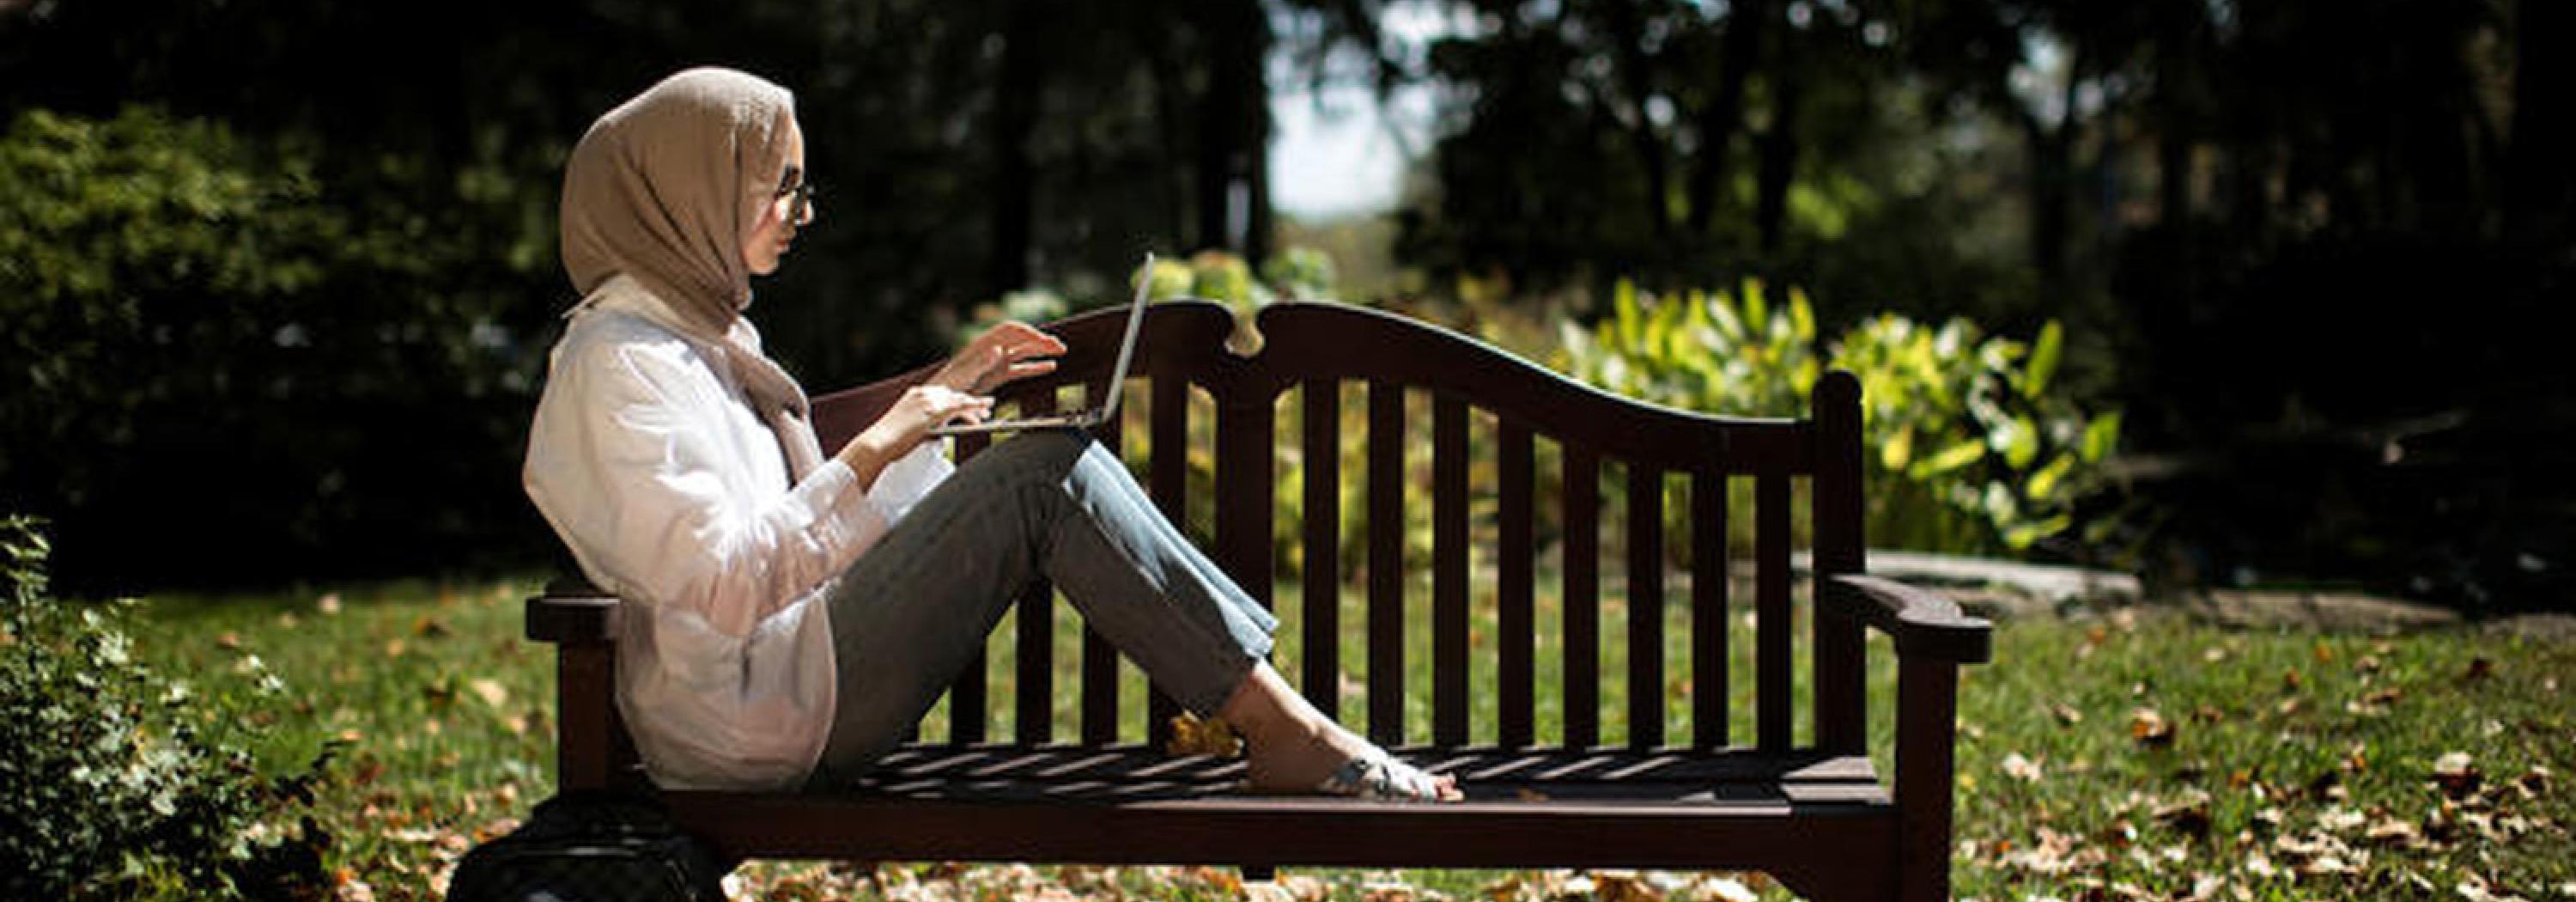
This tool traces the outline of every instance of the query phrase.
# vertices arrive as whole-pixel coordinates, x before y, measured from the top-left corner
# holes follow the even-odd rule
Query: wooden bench
[[[950,691],[950,735],[901,747],[858,792],[836,796],[660,792],[679,823],[730,857],[1238,865],[1257,880],[1279,865],[1449,867],[1636,867],[1764,871],[1809,899],[1947,899],[1957,667],[1988,658],[1989,627],[1939,596],[1865,576],[1860,389],[1849,374],[1829,373],[1814,388],[1812,420],[1759,420],[1705,416],[1612,397],[1455,333],[1370,309],[1296,302],[1265,307],[1255,321],[1263,346],[1249,357],[1227,349],[1236,318],[1220,305],[1184,300],[1150,310],[1128,398],[1143,401],[1144,483],[1166,513],[1187,511],[1191,402],[1214,417],[1213,557],[1267,605],[1296,605],[1302,651],[1282,668],[1322,710],[1340,715],[1345,684],[1364,684],[1366,735],[1419,763],[1460,776],[1469,802],[1429,806],[1241,793],[1241,761],[1162,753],[1171,705],[1156,692],[1143,737],[1121,732],[1118,655],[1086,630],[1080,654],[1079,723],[1055,723],[1055,618],[1074,615],[1041,586],[1017,607],[1013,734],[990,736],[985,667],[972,668]],[[615,599],[563,589],[528,602],[527,635],[559,647],[559,781],[563,789],[645,784],[611,698]],[[1402,524],[1407,505],[1430,504],[1430,560],[1408,558],[1401,528],[1367,530],[1364,591],[1343,597],[1340,529],[1345,441],[1363,449],[1366,523]],[[1053,376],[1013,386],[1003,398],[1035,409],[1104,380],[1123,314],[1112,309],[1050,326],[1074,348]],[[1889,635],[1897,664],[1892,785],[1867,755],[1865,626]],[[1303,463],[1300,597],[1272,599],[1282,455]],[[871,420],[916,374],[817,399],[816,423],[828,449]],[[1603,592],[1603,473],[1625,476],[1624,581]],[[1686,592],[1666,598],[1666,480],[1687,484]],[[1625,642],[1598,656],[1605,612],[1682,611],[1687,653],[1667,661],[1666,617],[1625,617]],[[1728,484],[1748,483],[1754,506],[1750,562],[1728,562]],[[1404,680],[1407,633],[1428,634],[1432,678],[1425,721]],[[1793,580],[1793,499],[1807,502],[1815,577]],[[1558,572],[1559,641],[1539,641],[1542,558]],[[1407,398],[1428,412],[1428,482],[1406,471],[1422,437],[1408,433]],[[1408,577],[1429,565],[1428,623],[1407,619]],[[1341,661],[1336,651],[1345,615],[1367,634],[1365,661]],[[1729,732],[1727,719],[1740,686],[1753,702],[1751,736]],[[1605,696],[1604,657],[1624,658],[1625,685],[1649,690]],[[1730,672],[1724,652],[1750,625],[1751,672]],[[1364,396],[1364,435],[1346,434],[1343,393]],[[1560,693],[1559,728],[1541,731],[1539,692]],[[1793,645],[1812,643],[1806,691],[1795,691]],[[1625,733],[1605,745],[1604,704],[1624,705]],[[1667,722],[1665,686],[1688,687],[1686,714]],[[1294,449],[1276,441],[1285,416],[1302,422]],[[1471,635],[1471,613],[1490,604],[1491,631]],[[1730,572],[1750,570],[1749,588],[1730,589]],[[1536,674],[1550,662],[1562,676],[1542,686]]]

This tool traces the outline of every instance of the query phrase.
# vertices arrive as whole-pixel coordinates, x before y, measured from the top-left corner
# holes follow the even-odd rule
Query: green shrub
[[[1696,292],[1659,302],[1622,283],[1614,295],[1611,316],[1589,331],[1566,325],[1558,367],[1612,391],[1682,408],[1724,415],[1793,417],[1807,415],[1808,392],[1825,369],[1849,369],[1863,385],[1870,538],[1874,544],[1966,553],[2021,552],[2045,540],[2074,538],[2076,503],[2103,485],[2103,464],[2118,443],[2120,412],[2089,413],[2055,382],[2064,330],[2053,320],[2030,343],[1991,335],[1963,318],[1933,328],[1893,314],[1869,318],[1819,348],[1815,317],[1805,295],[1793,287],[1784,305],[1771,303],[1761,283],[1748,281],[1736,294]],[[2099,542],[2112,521],[2103,518],[2088,526],[2082,541]]]
[[[297,818],[311,803],[325,760],[298,774],[265,773],[247,749],[265,708],[281,703],[285,686],[252,656],[220,685],[199,686],[159,675],[136,660],[130,639],[115,626],[120,606],[74,606],[49,598],[45,568],[49,547],[32,518],[0,519],[0,548],[5,548],[5,628],[0,628],[0,747],[12,750],[0,759],[0,895],[9,898],[126,898],[157,888],[196,897],[311,898],[324,886],[319,850],[327,839],[309,818]]]
[[[449,566],[508,531],[535,532],[517,486],[492,474],[514,470],[540,346],[521,340],[529,316],[552,328],[543,296],[517,284],[519,259],[494,248],[508,232],[477,225],[493,212],[472,200],[486,180],[472,171],[401,175],[402,185],[448,180],[445,199],[419,200],[361,180],[370,162],[400,172],[406,160],[340,153],[315,139],[261,135],[137,106],[108,119],[19,110],[0,133],[0,449],[0,492],[15,510],[46,516],[65,547],[52,561],[58,586],[75,597],[113,594],[153,585]]]

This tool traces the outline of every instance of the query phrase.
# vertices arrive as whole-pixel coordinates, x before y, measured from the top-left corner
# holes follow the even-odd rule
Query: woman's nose
[[[800,227],[811,223],[817,219],[818,215],[819,203],[809,197],[803,205],[799,218],[796,224]]]

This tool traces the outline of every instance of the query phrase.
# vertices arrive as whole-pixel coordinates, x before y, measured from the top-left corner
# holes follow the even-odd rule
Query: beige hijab
[[[790,91],[753,75],[727,69],[697,68],[676,74],[602,116],[588,131],[567,160],[560,223],[563,262],[577,292],[586,297],[616,274],[634,278],[671,308],[694,337],[724,349],[723,362],[780,441],[793,481],[800,481],[822,462],[819,445],[810,426],[808,398],[790,376],[758,348],[752,330],[740,319],[752,296],[741,248],[782,179],[794,109]]]

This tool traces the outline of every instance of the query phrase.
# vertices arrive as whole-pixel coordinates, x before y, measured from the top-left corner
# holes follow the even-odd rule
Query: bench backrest
[[[1182,300],[1150,309],[1127,394],[1129,430],[1142,420],[1143,482],[1165,513],[1187,520],[1193,455],[1213,459],[1211,556],[1265,605],[1295,605],[1302,647],[1290,675],[1317,706],[1339,716],[1344,672],[1363,679],[1367,735],[1386,745],[1600,746],[1603,702],[1624,705],[1625,745],[1861,751],[1863,662],[1859,625],[1841,618],[1812,618],[1811,732],[1802,743],[1795,727],[1792,549],[1803,512],[1818,574],[1859,572],[1862,562],[1858,384],[1847,374],[1828,373],[1815,388],[1812,420],[1718,418],[1610,396],[1460,334],[1385,312],[1333,304],[1281,303],[1262,308],[1252,323],[1259,349],[1244,355],[1235,317],[1221,304]],[[1042,586],[1017,609],[1013,742],[1120,742],[1117,655],[1097,636],[1084,632],[1078,732],[1057,730],[1053,717],[1055,598]],[[1054,374],[1012,386],[1002,400],[1040,411],[1101,388],[1123,313],[1104,309],[1049,326],[1073,348]],[[1750,492],[1751,674],[1730,673],[1730,587],[1728,491]],[[1364,661],[1341,660],[1345,483],[1354,479],[1365,513],[1364,588],[1354,607],[1366,634]],[[893,381],[817,399],[816,425],[830,448],[870,422],[903,385]],[[987,741],[986,669],[977,666],[951,689],[949,742]],[[1273,598],[1274,550],[1283,499],[1299,508],[1294,599]],[[1429,632],[1428,724],[1408,722],[1407,633]],[[1603,598],[1604,476],[1625,489],[1625,516],[1612,527],[1625,577]],[[1540,562],[1554,557],[1561,641],[1539,646]],[[1624,662],[1619,698],[1604,696],[1604,613],[1666,612],[1683,616],[1625,616],[1611,655]],[[1750,677],[1753,736],[1728,731],[1729,701]],[[1429,506],[1428,561],[1407,549],[1402,523]],[[1428,624],[1413,622],[1408,576],[1429,565]],[[1539,734],[1540,692],[1559,693],[1561,730]],[[1191,448],[1193,406],[1213,414],[1212,447]],[[1667,597],[1667,561],[1684,562],[1684,607]],[[1147,722],[1159,743],[1173,709],[1157,692]],[[1492,635],[1471,628],[1471,605],[1493,605]],[[1688,688],[1680,718],[1667,718],[1666,691]],[[1681,655],[1667,655],[1667,620],[1685,634]],[[1407,465],[1428,438],[1427,483]],[[1280,485],[1282,459],[1296,463],[1303,484]],[[1366,410],[1354,435],[1343,417],[1346,402]],[[1294,424],[1295,447],[1280,447],[1283,418]],[[1684,529],[1667,536],[1668,496]],[[1358,472],[1343,472],[1345,450],[1361,452]],[[1102,429],[1102,441],[1119,445],[1125,429]]]

